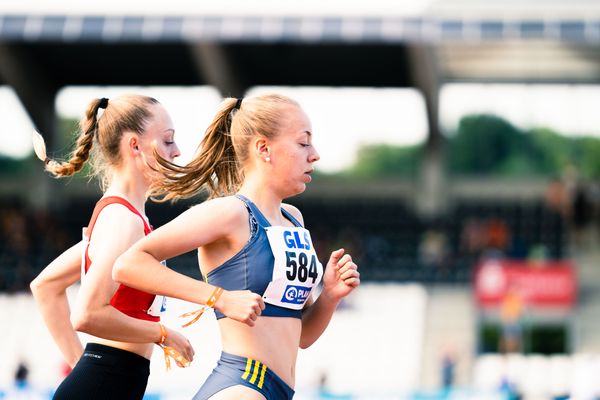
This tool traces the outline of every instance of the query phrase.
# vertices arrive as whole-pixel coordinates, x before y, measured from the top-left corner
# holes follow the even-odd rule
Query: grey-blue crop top
[[[272,278],[274,263],[274,259],[265,228],[271,225],[253,202],[247,198],[239,194],[235,196],[243,201],[249,213],[250,227],[250,239],[242,249],[231,258],[207,274],[207,282],[213,285],[219,286],[226,290],[248,290],[259,295],[263,295]],[[302,310],[294,310],[265,303],[266,308],[262,311],[261,316],[283,317],[302,318]],[[281,208],[283,215],[297,227],[302,227],[302,224],[287,211]],[[220,312],[215,310],[217,320],[226,316]]]

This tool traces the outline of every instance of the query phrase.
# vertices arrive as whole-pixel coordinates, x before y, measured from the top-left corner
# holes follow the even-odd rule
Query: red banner
[[[575,305],[577,293],[577,282],[575,270],[569,261],[549,262],[528,262],[500,260],[487,260],[478,266],[475,273],[475,294],[478,304],[484,307],[497,306],[509,295],[517,295],[526,304],[532,306],[569,308]]]

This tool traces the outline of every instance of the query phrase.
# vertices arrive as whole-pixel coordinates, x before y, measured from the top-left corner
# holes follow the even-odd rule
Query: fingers
[[[341,269],[345,264],[352,262],[352,258],[351,255],[347,254],[346,254],[337,261],[337,267]]]
[[[346,285],[354,288],[359,286],[360,284],[360,279],[358,278],[353,277],[346,280],[344,282]]]
[[[180,333],[176,332],[173,338],[173,342],[171,345],[178,354],[177,355],[183,358],[173,357],[177,360],[181,362],[187,361],[189,362],[193,361],[194,356],[195,352],[191,344],[187,338]]]
[[[343,255],[345,250],[342,248],[337,250],[336,250],[331,253],[330,260],[329,262],[333,264],[338,263],[338,262]]]
[[[195,352],[191,344],[187,338],[186,340],[186,350],[184,355],[186,359],[190,361],[190,362],[193,361],[194,355],[195,357]]]
[[[340,275],[344,274],[346,271],[351,270],[357,270],[358,266],[353,262],[351,256],[347,254],[337,263],[338,271]]]
[[[344,281],[352,277],[358,277],[359,275],[356,264],[352,263],[351,263],[344,265],[343,269],[341,268],[339,272],[340,276],[340,279],[344,280]]]
[[[349,254],[345,254],[337,263],[338,269],[337,274],[339,279],[343,281],[347,285],[352,287],[356,287],[360,285],[360,274],[358,271],[358,267],[352,260],[351,256]]]

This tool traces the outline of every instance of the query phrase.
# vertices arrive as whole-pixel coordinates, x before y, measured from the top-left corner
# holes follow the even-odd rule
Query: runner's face
[[[146,156],[148,160],[154,159],[153,150],[156,149],[159,155],[165,159],[171,162],[180,155],[180,151],[174,139],[175,131],[170,117],[162,105],[157,104],[152,106],[153,116],[144,134],[141,139],[141,143]]]
[[[281,124],[280,130],[277,136],[270,140],[269,150],[274,178],[282,183],[281,187],[290,191],[285,196],[290,196],[304,192],[307,183],[312,180],[311,175],[314,170],[313,163],[319,160],[320,156],[312,143],[312,127],[310,121],[302,109],[296,106],[287,106],[281,112],[285,117]]]

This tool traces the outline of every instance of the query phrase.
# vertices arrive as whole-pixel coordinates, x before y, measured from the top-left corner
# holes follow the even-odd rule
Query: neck
[[[265,216],[272,223],[278,223],[282,217],[281,210],[281,205],[283,198],[270,188],[267,182],[264,182],[258,179],[254,179],[250,176],[247,176],[242,185],[238,193],[243,195],[253,201]]]
[[[143,177],[138,174],[125,173],[122,171],[115,171],[112,175],[110,184],[104,195],[107,196],[117,196],[122,197],[129,201],[140,213],[145,214],[145,202],[147,198],[146,194],[149,188],[149,186]]]

